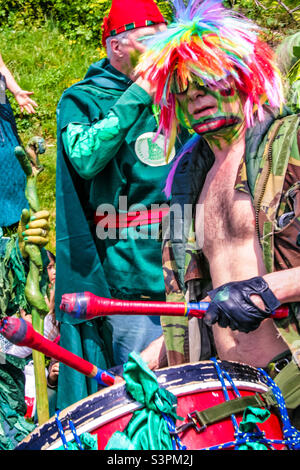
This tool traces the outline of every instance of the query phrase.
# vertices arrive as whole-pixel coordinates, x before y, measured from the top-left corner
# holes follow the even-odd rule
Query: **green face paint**
[[[141,57],[141,52],[136,50],[132,50],[134,51],[130,51],[130,65],[132,68],[133,69],[136,67],[139,61],[140,55]]]
[[[192,83],[189,88],[182,96],[177,95],[177,101],[176,114],[178,119],[182,126],[193,130],[197,133],[203,135],[210,141],[219,141],[220,137],[228,142],[234,140],[239,134],[239,129],[243,126],[244,120],[242,105],[239,95],[234,88],[215,90],[203,87],[198,84]],[[209,101],[209,106],[207,106],[207,113],[205,106],[201,112],[201,117],[198,117],[196,112],[192,115],[189,110],[189,105],[193,98],[195,90],[200,90],[204,94],[197,98],[200,109],[201,107],[201,99],[210,96],[214,99]]]

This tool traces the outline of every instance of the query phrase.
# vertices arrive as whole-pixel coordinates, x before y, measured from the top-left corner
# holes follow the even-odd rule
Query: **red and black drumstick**
[[[110,299],[96,296],[89,292],[63,294],[60,309],[69,314],[74,318],[84,320],[88,320],[99,316],[116,315],[147,315],[152,316],[156,315],[171,316],[193,316],[199,318],[203,318],[210,302],[192,302],[188,303],[182,302],[137,301]],[[284,318],[288,316],[288,307],[282,306],[273,313],[272,318]]]
[[[23,319],[14,317],[5,317],[0,323],[0,333],[9,341],[18,346],[26,346],[42,353],[49,357],[53,358],[62,363],[74,369],[90,378],[95,379],[100,385],[109,386],[113,385],[115,380],[114,376],[108,372],[101,369],[87,361],[65,349],[54,342],[50,341],[34,330],[31,324]]]

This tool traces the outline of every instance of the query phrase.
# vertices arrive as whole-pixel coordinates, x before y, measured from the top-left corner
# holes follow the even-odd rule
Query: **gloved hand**
[[[22,255],[25,259],[28,255],[26,251],[26,244],[30,243],[35,244],[41,247],[45,246],[49,241],[48,237],[49,227],[49,212],[44,210],[37,212],[30,218],[29,212],[27,209],[23,209],[18,229],[19,245]]]
[[[238,330],[245,333],[252,331],[258,328],[261,322],[280,306],[280,303],[271,290],[265,280],[261,277],[255,277],[248,280],[227,283],[213,290],[208,292],[211,301],[208,309],[204,317],[205,323],[210,326],[217,322],[223,328],[229,327],[233,330]],[[260,296],[265,305],[264,311],[256,305],[251,298],[252,295]]]

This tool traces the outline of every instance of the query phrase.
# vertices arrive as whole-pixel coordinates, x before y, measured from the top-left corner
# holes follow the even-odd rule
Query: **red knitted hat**
[[[105,40],[110,36],[114,36],[122,32],[133,29],[160,23],[166,23],[166,22],[156,4],[153,0],[113,0],[110,11],[108,16],[104,18],[102,28],[102,42],[105,47]]]

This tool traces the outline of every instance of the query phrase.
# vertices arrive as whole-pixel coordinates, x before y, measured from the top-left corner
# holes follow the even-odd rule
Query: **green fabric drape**
[[[167,423],[163,416],[162,412],[175,421],[180,418],[177,414],[177,399],[172,393],[165,389],[159,387],[155,374],[151,371],[138,354],[130,353],[128,362],[124,366],[124,372],[123,376],[126,382],[126,389],[133,398],[145,407],[134,412],[132,417],[126,428],[122,433],[118,431],[113,434],[104,450],[173,450],[172,442]]]
[[[251,434],[257,432],[257,423],[262,423],[266,421],[270,417],[270,413],[268,410],[249,406],[244,411],[243,419],[240,424],[239,428],[239,432],[243,433],[247,433]],[[253,440],[249,441],[245,443],[238,446],[238,450],[268,450],[268,447],[262,443],[256,442]]]

